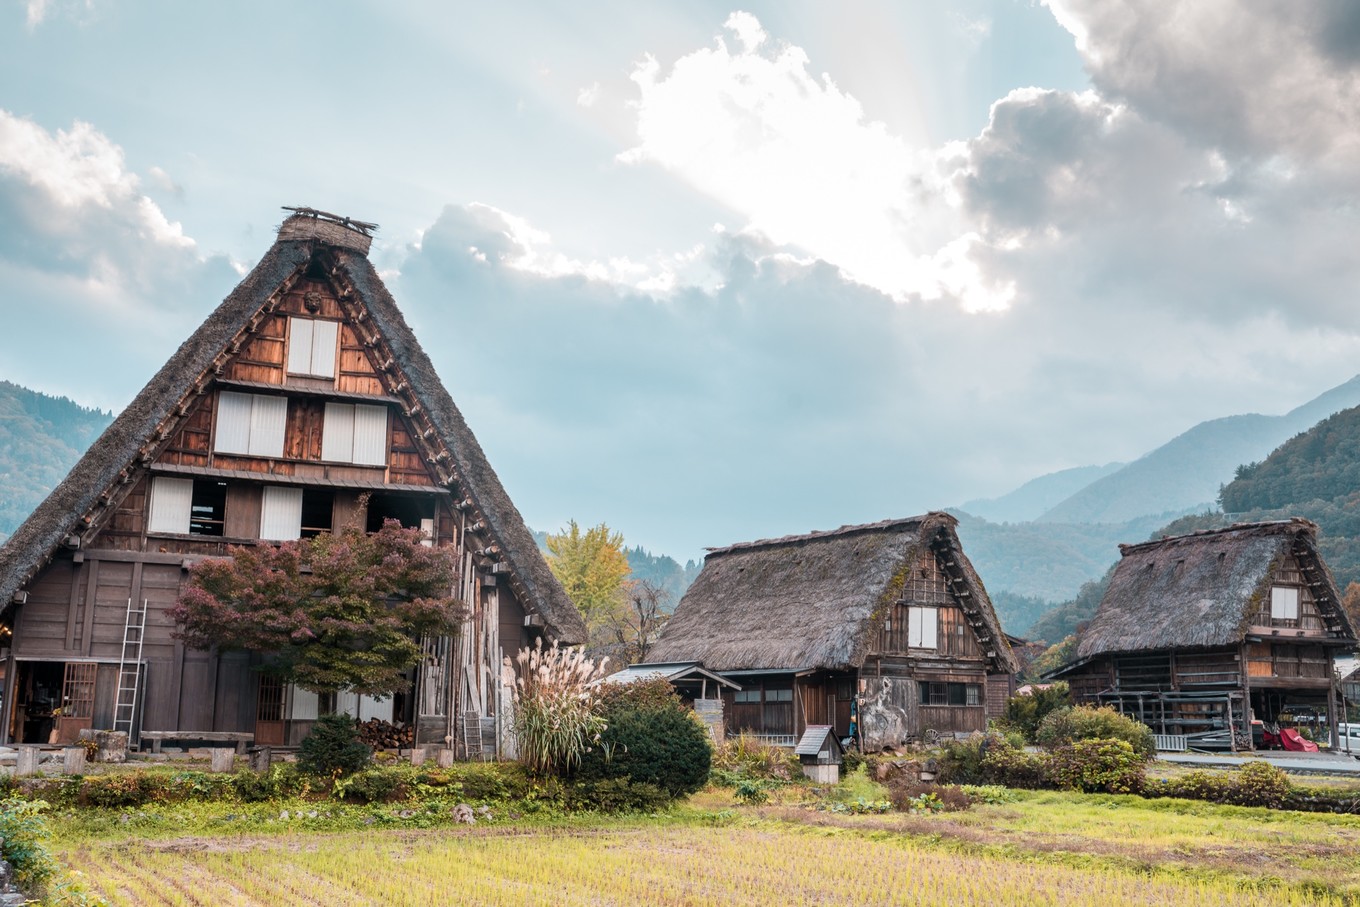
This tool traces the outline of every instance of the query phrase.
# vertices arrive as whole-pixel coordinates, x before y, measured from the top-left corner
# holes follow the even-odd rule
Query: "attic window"
[[[1271,591],[1271,615],[1272,621],[1297,621],[1299,616],[1299,592],[1297,588],[1274,586]]]
[[[287,372],[291,375],[297,375],[328,378],[334,378],[337,352],[338,322],[289,317],[288,362]]]
[[[938,609],[931,607],[909,607],[908,612],[908,647],[913,648],[938,649]]]
[[[218,398],[215,452],[267,457],[282,457],[283,453],[288,401],[286,397],[222,391]]]

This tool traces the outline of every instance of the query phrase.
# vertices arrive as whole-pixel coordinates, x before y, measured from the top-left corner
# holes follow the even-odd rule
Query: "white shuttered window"
[[[927,607],[913,607],[908,609],[908,646],[914,648],[936,649],[938,645],[938,609]]]
[[[302,498],[302,488],[276,486],[265,486],[263,493],[260,532],[260,539],[280,541],[298,539],[301,535]]]
[[[288,374],[332,378],[335,374],[335,364],[338,334],[338,322],[289,317]]]
[[[1299,615],[1298,603],[1299,599],[1299,593],[1297,588],[1285,587],[1272,587],[1271,615],[1272,619],[1297,620]]]
[[[215,448],[216,452],[280,458],[283,454],[287,414],[287,398],[224,391],[219,394],[218,404]]]
[[[189,479],[180,479],[164,477],[156,477],[152,479],[150,509],[147,531],[155,533],[171,533],[186,534],[190,532],[191,511],[193,495],[193,481]]]
[[[387,408],[383,406],[326,403],[322,443],[322,460],[378,466],[386,466],[387,440]]]

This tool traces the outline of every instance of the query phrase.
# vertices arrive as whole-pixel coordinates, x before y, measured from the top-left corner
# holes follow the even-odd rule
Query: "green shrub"
[[[1180,777],[1164,781],[1150,787],[1148,793],[1153,796],[1177,797],[1231,805],[1277,808],[1299,804],[1296,808],[1309,808],[1302,805],[1306,796],[1293,787],[1286,774],[1278,768],[1264,761],[1252,761],[1233,772],[1192,771]],[[1335,798],[1327,797],[1315,798],[1319,804],[1341,809],[1325,808],[1321,811],[1355,811],[1360,805],[1360,798],[1352,793],[1349,799],[1354,802],[1351,809],[1345,809],[1346,796]]]
[[[336,713],[320,717],[300,744],[297,763],[302,771],[317,776],[337,776],[356,772],[369,763],[372,751],[359,741],[357,724],[354,718],[345,714]]]
[[[674,800],[669,792],[652,783],[631,781],[627,778],[617,777],[573,785],[567,804],[574,810],[591,810],[607,813],[652,812],[665,808]]]
[[[1144,760],[1125,739],[1077,739],[1058,747],[1052,751],[1047,769],[1050,782],[1057,788],[1092,793],[1100,792],[1121,794],[1140,793],[1144,785]]]
[[[744,778],[737,781],[734,787],[734,796],[741,802],[753,805],[757,805],[768,801],[769,795],[766,782],[760,779],[752,778]]]
[[[140,806],[148,802],[149,798],[143,787],[143,772],[123,772],[122,773],[85,777],[79,788],[78,802],[83,805],[105,808],[123,808]]]
[[[14,869],[16,881],[28,888],[39,888],[55,875],[57,866],[43,843],[49,834],[41,815],[48,805],[45,801],[10,797],[0,802],[0,854]]]
[[[1151,729],[1136,720],[1126,717],[1110,707],[1077,706],[1069,708],[1060,708],[1048,714],[1039,725],[1035,735],[1036,742],[1050,751],[1079,740],[1094,739],[1120,739],[1126,741],[1141,759],[1150,760],[1155,757],[1155,740]]]
[[[273,764],[268,771],[258,773],[245,768],[230,777],[236,798],[243,802],[262,802],[270,800],[304,795],[309,788],[306,779],[298,770],[295,764],[289,763]]]
[[[797,757],[789,750],[767,744],[760,740],[743,734],[726,740],[712,755],[713,777],[715,783],[731,786],[743,779],[769,780],[777,782],[787,782],[801,774],[801,767]]]
[[[675,798],[695,792],[707,782],[712,764],[712,751],[707,730],[681,702],[665,679],[659,679],[630,685],[604,684],[598,692],[601,714],[607,724],[598,743],[583,754],[576,776],[585,781],[626,778],[635,784],[653,785]]]
[[[416,777],[408,766],[372,766],[337,782],[332,792],[334,798],[359,803],[381,803],[408,799],[416,782]]]
[[[980,781],[972,783],[1000,784],[1008,787],[1026,789],[1041,789],[1049,785],[1049,764],[1052,758],[1048,753],[1032,752],[1012,746],[1003,740],[1001,744],[990,747],[983,756],[980,768],[982,775]]]
[[[997,722],[998,729],[1015,731],[1023,735],[1027,743],[1035,743],[1037,730],[1044,718],[1052,712],[1071,705],[1069,686],[1066,682],[1059,681],[1052,684],[1046,689],[1037,689],[1031,694],[1013,696],[1008,700],[1003,717]]]

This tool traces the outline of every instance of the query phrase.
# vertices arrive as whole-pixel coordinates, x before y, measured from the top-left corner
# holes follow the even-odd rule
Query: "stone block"
[[[87,753],[85,747],[81,746],[65,747],[63,753],[63,772],[68,775],[84,775],[86,767]]]
[[[211,753],[210,771],[214,773],[228,773],[234,771],[235,753],[235,748],[212,748]]]

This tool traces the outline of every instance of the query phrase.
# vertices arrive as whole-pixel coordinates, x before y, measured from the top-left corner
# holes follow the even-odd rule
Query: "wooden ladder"
[[[482,760],[484,755],[482,741],[480,713],[474,710],[468,710],[461,713],[462,732],[465,756],[469,761],[475,760]]]
[[[113,727],[115,731],[127,731],[131,745],[140,683],[142,654],[147,610],[147,600],[138,608],[131,597],[128,602],[118,676]]]

